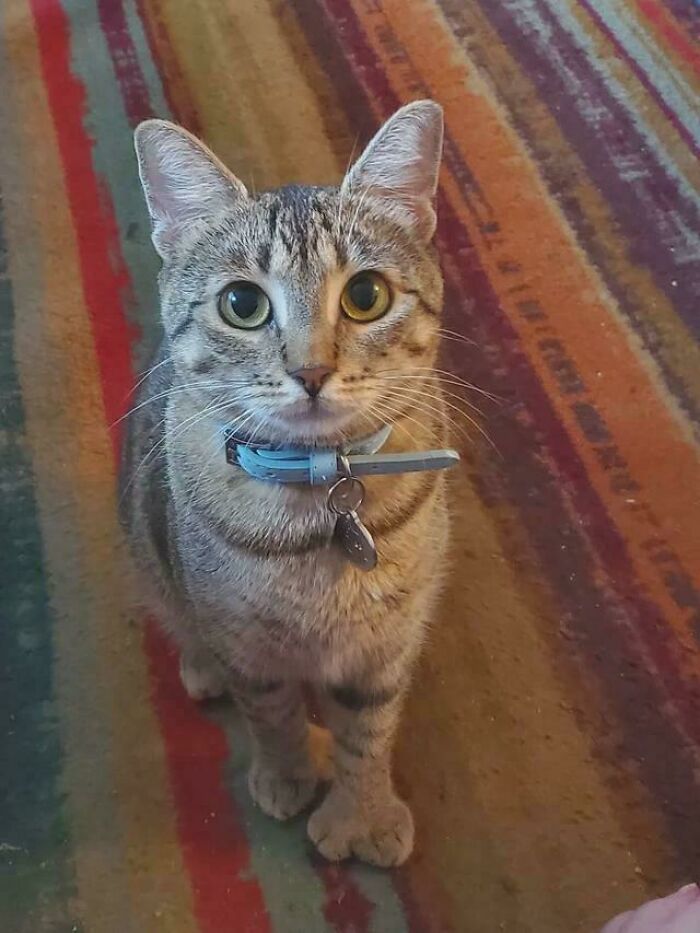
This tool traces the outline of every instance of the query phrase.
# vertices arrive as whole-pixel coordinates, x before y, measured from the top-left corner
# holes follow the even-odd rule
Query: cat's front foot
[[[321,854],[330,861],[338,861],[354,855],[361,860],[380,867],[389,867],[402,864],[409,856],[413,850],[414,830],[413,820],[409,808],[393,794],[382,795],[380,799],[359,800],[340,788],[331,788],[327,797],[310,818],[308,826],[309,836]]]
[[[310,803],[316,793],[317,779],[311,770],[298,774],[287,775],[270,765],[254,761],[249,772],[249,791],[254,801],[265,814],[279,820],[287,820],[297,815]]]

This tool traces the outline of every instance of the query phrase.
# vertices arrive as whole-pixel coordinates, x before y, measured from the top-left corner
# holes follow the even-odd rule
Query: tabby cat
[[[224,456],[224,430],[260,443],[325,447],[359,444],[387,424],[393,428],[383,451],[420,450],[442,446],[445,423],[436,366],[443,284],[431,240],[435,229],[434,199],[442,144],[442,110],[432,101],[403,106],[379,131],[338,187],[291,186],[254,195],[201,143],[182,128],[154,119],[139,125],[135,138],[141,180],[151,218],[153,243],[163,262],[159,278],[164,338],[132,409],[122,472],[122,515],[151,604],[181,648],[181,679],[189,695],[198,700],[230,692],[239,704],[254,738],[249,790],[260,809],[280,820],[294,816],[315,798],[318,782],[310,761],[302,683],[312,683],[334,740],[334,781],[307,824],[309,835],[323,856],[334,861],[353,855],[382,867],[402,863],[412,851],[414,831],[410,811],[394,792],[390,769],[391,746],[405,691],[438,594],[446,560],[447,522],[443,475],[435,472],[370,477],[361,515],[378,548],[378,567],[367,574],[350,563],[333,537],[335,518],[326,505],[326,490],[306,485],[282,485],[254,479]]]

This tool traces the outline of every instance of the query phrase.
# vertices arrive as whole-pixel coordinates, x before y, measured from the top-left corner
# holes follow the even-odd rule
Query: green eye
[[[370,322],[376,320],[385,314],[390,307],[392,298],[389,286],[385,279],[377,272],[361,272],[353,277],[346,285],[341,296],[341,306],[346,316],[357,322]]]
[[[272,311],[270,302],[266,294],[259,286],[249,282],[234,282],[223,290],[219,296],[218,307],[220,315],[225,322],[236,328],[252,330],[260,327],[269,321]]]

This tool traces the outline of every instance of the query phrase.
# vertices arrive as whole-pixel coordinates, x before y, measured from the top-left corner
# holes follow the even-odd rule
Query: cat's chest
[[[223,546],[202,529],[194,535],[191,531],[183,541],[189,554],[183,571],[191,604],[196,607],[197,624],[205,629],[207,641],[212,641],[241,668],[267,666],[272,670],[293,666],[306,676],[312,676],[315,668],[332,671],[339,663],[346,663],[359,649],[357,634],[368,618],[385,614],[382,573],[362,574],[349,565],[340,548],[333,540],[306,553],[294,555],[263,555]]]

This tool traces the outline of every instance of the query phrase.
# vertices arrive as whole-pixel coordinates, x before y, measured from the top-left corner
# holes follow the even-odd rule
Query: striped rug
[[[0,930],[4,933],[443,933],[567,933],[597,930],[610,915],[700,875],[700,162],[700,5],[692,0],[4,0],[0,9],[0,187],[2,194],[2,272],[0,278],[0,565]],[[330,867],[310,853],[302,820],[280,827],[253,810],[245,789],[245,734],[230,709],[195,709],[178,686],[174,653],[155,628],[132,614],[123,544],[115,517],[116,423],[157,334],[156,271],[132,153],[131,129],[152,114],[176,119],[201,136],[252,186],[339,179],[351,154],[400,103],[425,95],[444,104],[447,126],[438,239],[447,283],[445,369],[498,396],[494,403],[454,387],[454,417],[466,427],[463,468],[452,483],[455,536],[452,578],[408,705],[397,751],[398,782],[417,816],[418,850],[405,869],[387,874],[356,865]],[[459,415],[465,400],[478,405],[488,442]]]

